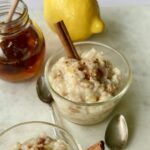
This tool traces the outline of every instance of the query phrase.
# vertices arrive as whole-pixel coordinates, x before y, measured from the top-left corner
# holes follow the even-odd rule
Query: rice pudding
[[[11,149],[12,150],[71,150],[71,149],[68,144],[64,141],[59,139],[55,140],[57,139],[52,139],[51,137],[47,136],[39,136],[41,137],[33,138],[28,140],[22,144],[19,142],[14,145]]]
[[[92,50],[88,52],[81,55],[81,60],[78,60],[65,57],[60,58],[56,64],[52,67],[51,72],[49,78],[51,84],[55,91],[61,95],[62,96],[72,101],[79,102],[91,103],[95,102],[104,101],[108,100],[111,97],[115,95],[119,87],[121,79],[121,73],[119,69],[114,67],[113,66],[110,61],[104,59],[102,53],[97,53],[96,50],[92,49]]]
[[[100,105],[100,102],[104,102],[109,100],[116,95],[120,86],[122,78],[121,71],[116,67],[114,67],[112,63],[104,57],[102,52],[98,52],[94,49],[91,49],[90,51],[82,53],[79,60],[74,59],[66,57],[61,57],[52,67],[49,73],[49,82],[51,86],[51,93],[62,115],[69,120],[76,123],[83,124],[92,124],[104,119],[111,112],[116,104],[112,103],[104,105]]]

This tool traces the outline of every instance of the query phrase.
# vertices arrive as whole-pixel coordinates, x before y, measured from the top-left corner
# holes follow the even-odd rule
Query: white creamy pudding
[[[19,143],[17,143],[10,149],[13,150],[71,150],[71,149],[67,143],[65,143],[65,141],[59,139],[55,140],[57,139],[52,139],[51,137],[47,136],[41,136],[39,137],[30,139],[23,143],[24,144],[17,142]]]
[[[119,69],[114,67],[113,66],[108,60],[104,59],[102,54],[96,52],[96,50],[92,49],[92,50],[88,52],[81,55],[81,60],[72,59],[65,57],[60,58],[56,64],[52,67],[51,72],[49,78],[51,84],[54,90],[62,96],[72,101],[77,102],[93,103],[94,102],[105,101],[109,99],[111,97],[115,95],[119,87],[121,79],[121,73]]]
[[[89,51],[81,54],[81,59],[79,60],[74,59],[66,57],[62,57],[53,65],[49,74],[49,81],[53,90],[51,90],[52,95],[61,113],[68,119],[74,122],[81,124],[92,124],[99,121],[107,116],[113,108],[114,104],[112,102],[108,105],[101,105],[100,102],[104,102],[109,100],[116,95],[119,89],[121,82],[122,78],[121,72],[118,68],[114,67],[112,63],[104,57],[102,52],[97,52],[94,48]]]

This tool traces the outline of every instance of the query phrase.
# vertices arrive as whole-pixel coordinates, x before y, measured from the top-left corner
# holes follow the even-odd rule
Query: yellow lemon
[[[61,20],[63,20],[68,30],[72,40],[75,41],[83,40],[91,36],[92,34],[102,32],[104,28],[104,24],[100,17],[99,9],[98,4],[96,0],[44,0],[44,16],[49,26],[54,30],[54,28],[53,24]]]

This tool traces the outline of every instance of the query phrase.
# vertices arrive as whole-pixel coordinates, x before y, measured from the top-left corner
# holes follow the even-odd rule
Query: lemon
[[[96,0],[44,0],[44,16],[46,21],[53,31],[54,31],[54,27],[53,24],[61,20],[63,20],[68,30],[72,40],[75,41],[84,40],[91,36],[92,34],[102,32],[104,28],[104,24],[100,17],[99,9],[98,4]]]

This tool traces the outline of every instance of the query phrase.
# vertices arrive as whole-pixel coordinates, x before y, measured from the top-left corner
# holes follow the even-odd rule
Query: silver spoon
[[[108,147],[112,150],[119,150],[123,148],[126,144],[128,139],[128,129],[126,121],[124,116],[120,114],[118,115],[117,115],[114,117],[113,118],[108,125],[107,129],[106,130],[105,137],[105,141]]]
[[[42,102],[44,102],[48,104],[52,104],[50,103],[54,100],[53,99],[47,87],[43,76],[40,76],[37,81],[36,86],[36,88],[38,96]]]
[[[43,102],[47,104],[51,107],[51,112],[50,110],[51,114],[52,122],[55,124],[62,126],[62,122],[58,111],[53,101],[53,99],[50,92],[47,87],[43,76],[40,76],[37,81],[36,85],[36,89],[39,99]]]

